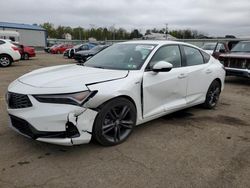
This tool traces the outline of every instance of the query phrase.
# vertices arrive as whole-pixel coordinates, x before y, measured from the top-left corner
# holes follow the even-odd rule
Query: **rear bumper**
[[[248,69],[241,69],[233,68],[225,67],[226,71],[226,75],[229,76],[236,76],[250,78],[250,70]]]
[[[20,55],[19,51],[15,51],[11,56],[14,62],[19,61],[21,58],[21,53]]]
[[[29,53],[29,57],[35,57],[36,55],[35,51],[34,53]]]

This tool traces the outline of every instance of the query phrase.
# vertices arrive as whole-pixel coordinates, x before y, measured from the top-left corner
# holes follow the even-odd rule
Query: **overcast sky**
[[[168,23],[170,29],[186,29],[184,28],[195,29],[204,32],[212,36],[223,36],[226,34],[233,34],[237,36],[250,36],[250,0],[163,0],[5,0],[1,0],[0,21],[32,24],[35,23],[40,24],[46,22],[50,22],[57,26],[60,25],[78,27],[90,27],[90,23],[96,26],[109,27],[113,25],[117,28],[122,27],[128,30],[139,28],[142,32],[149,28],[161,28],[165,27],[165,23]]]

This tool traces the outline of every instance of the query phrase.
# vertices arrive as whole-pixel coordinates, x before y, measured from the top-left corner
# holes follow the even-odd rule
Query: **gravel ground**
[[[103,147],[93,143],[79,146],[65,147],[47,144],[34,141],[17,134],[9,128],[4,97],[8,84],[18,77],[32,70],[43,67],[61,64],[73,63],[72,60],[65,59],[60,55],[54,55],[38,53],[36,58],[28,61],[23,61],[15,63],[9,68],[0,69],[0,171],[0,187],[97,187],[182,187],[223,187],[227,188],[232,187],[250,187],[250,80],[233,77],[226,79],[226,84],[217,108],[213,110],[207,110],[200,107],[195,107],[163,117],[137,127],[129,139],[123,144],[113,147]]]

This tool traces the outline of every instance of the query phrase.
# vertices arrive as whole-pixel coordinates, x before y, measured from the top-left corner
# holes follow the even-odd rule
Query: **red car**
[[[57,46],[56,46],[50,49],[50,53],[55,54],[60,54],[64,53],[65,50],[69,48],[72,48],[74,46],[70,44],[62,44]]]
[[[14,43],[14,45],[18,47],[19,52],[21,55],[21,59],[23,60],[27,60],[32,57],[35,57],[36,56],[35,49],[35,48],[27,46],[26,46],[19,44]]]

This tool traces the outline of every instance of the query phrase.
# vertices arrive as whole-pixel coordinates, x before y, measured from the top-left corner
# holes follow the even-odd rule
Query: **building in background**
[[[67,33],[63,35],[63,38],[67,40],[72,40],[72,35],[69,33]]]
[[[36,25],[23,24],[13,23],[4,22],[0,22],[0,31],[14,31],[18,33],[19,33],[19,42],[24,45],[38,47],[45,47],[47,42],[47,34],[46,30]]]

